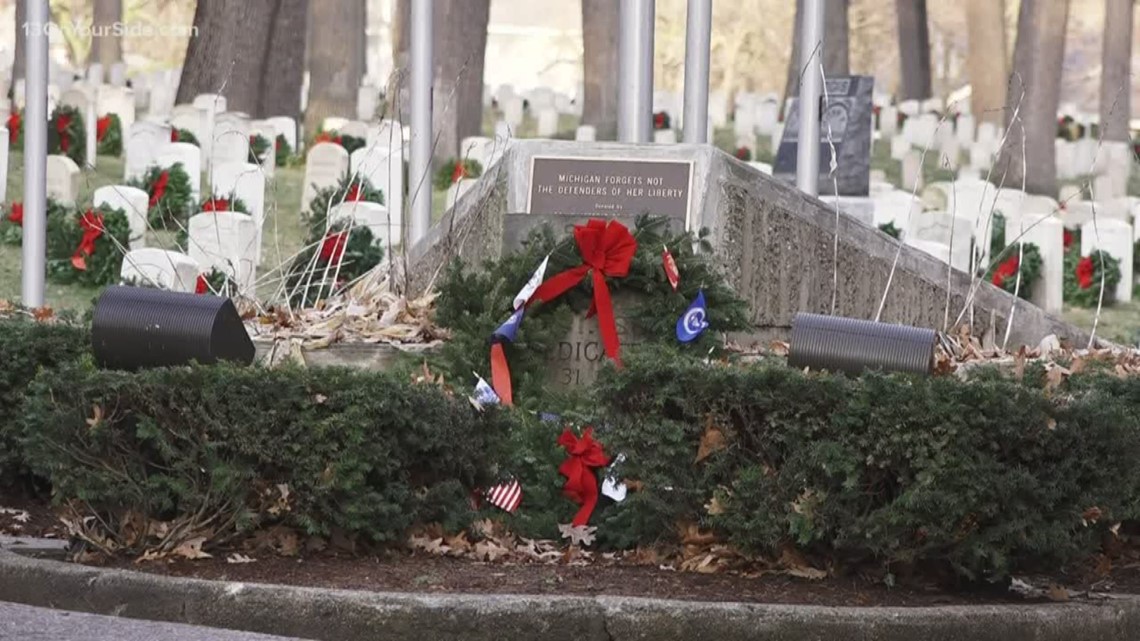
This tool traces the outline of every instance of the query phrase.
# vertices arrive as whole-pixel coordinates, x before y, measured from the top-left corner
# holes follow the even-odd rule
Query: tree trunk
[[[1005,0],[965,0],[969,46],[967,48],[967,71],[972,89],[971,102],[971,112],[978,120],[1004,126],[1005,117],[1003,109],[1006,102],[1006,92],[1009,79],[1005,13]]]
[[[1132,48],[1133,16],[1133,0],[1106,0],[1106,8],[1104,28],[1100,104],[1100,132],[1104,140],[1129,142],[1131,138],[1129,130],[1131,84],[1130,79]]]
[[[582,124],[595,126],[599,140],[616,140],[617,128],[618,78],[619,3],[614,0],[582,0],[583,62],[584,93],[581,97],[583,110]]]
[[[198,0],[194,20],[197,34],[190,38],[177,96],[177,103],[190,103],[197,94],[218,93],[227,96],[227,110],[253,114],[258,113],[269,35],[280,0],[265,0],[254,2],[243,0]]]
[[[366,6],[365,0],[339,0],[334,9],[327,0],[309,2],[309,70],[310,76],[309,97],[305,118],[305,132],[316,132],[324,118],[334,116],[353,118],[356,114],[357,96],[365,70],[364,65]]]
[[[922,100],[932,97],[932,87],[929,33],[926,0],[896,0],[896,7],[898,34],[901,82],[899,100]]]
[[[997,168],[1007,187],[1020,188],[1023,182],[1026,192],[1056,197],[1057,192],[1054,141],[1056,134],[1056,116],[1060,95],[1062,66],[1069,5],[1069,0],[1021,0],[1017,37],[1006,107],[1007,142],[1003,149]]]
[[[824,72],[826,77],[849,75],[848,12],[849,0],[825,0],[824,39],[822,57],[824,65]],[[794,24],[792,54],[789,61],[787,79],[785,87],[785,99],[799,94],[800,75],[804,72],[800,65],[801,47],[800,37],[804,0],[796,0],[796,8]],[[818,74],[818,66],[813,71]]]
[[[434,0],[434,21],[435,69],[433,81],[433,133],[435,138],[432,158],[445,159],[458,156],[460,142],[464,137],[480,135],[482,129],[484,64],[489,16],[490,0]]]
[[[301,118],[300,97],[305,66],[305,52],[308,15],[308,0],[279,0],[265,54],[265,68],[261,80],[259,103],[254,115],[258,117],[287,116],[296,119]]]
[[[26,65],[25,58],[26,39],[25,24],[27,19],[24,1],[17,0],[15,11],[15,45],[13,61],[12,78],[12,85],[9,89],[9,98],[13,97],[15,80],[25,78]]]
[[[93,0],[93,23],[94,31],[98,36],[92,37],[91,48],[88,58],[89,62],[96,62],[102,64],[105,70],[112,65],[122,61],[122,37],[115,34],[114,24],[122,22],[123,6],[123,0]]]

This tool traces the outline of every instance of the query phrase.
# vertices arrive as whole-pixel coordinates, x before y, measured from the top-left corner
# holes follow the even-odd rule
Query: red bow
[[[179,142],[179,131],[176,127],[171,129],[170,142]]]
[[[315,142],[328,142],[343,145],[340,135],[334,135],[336,132],[322,132],[316,136]]]
[[[11,141],[15,141],[21,124],[21,116],[19,112],[12,112],[7,121],[6,126],[9,132],[10,138]]]
[[[363,200],[363,195],[361,187],[359,183],[354,183],[350,185],[344,200],[349,201],[359,201]]]
[[[87,269],[85,258],[93,254],[96,240],[103,234],[104,228],[103,215],[96,215],[93,211],[89,210],[80,217],[80,227],[83,231],[82,239],[71,259],[72,264],[75,269],[83,271]]]
[[[169,180],[169,172],[165,171],[162,171],[157,178],[151,188],[151,194],[149,204],[150,207],[155,207],[159,202],[163,196]]]
[[[1019,257],[1015,255],[1001,263],[994,273],[992,282],[996,286],[1003,287],[1004,283],[1007,278],[1015,277],[1019,268]]]
[[[211,199],[203,203],[201,211],[206,212],[225,212],[230,211],[230,201],[223,199],[217,198],[215,199]]]
[[[455,183],[466,177],[466,172],[463,161],[456,161],[456,163],[452,174],[451,181],[453,183]]]
[[[612,299],[604,277],[626,277],[637,246],[636,240],[625,226],[618,222],[592,219],[585,225],[575,225],[574,230],[575,239],[583,259],[583,264],[560,273],[544,281],[529,299],[528,305],[536,301],[551,301],[576,285],[592,271],[594,298],[588,317],[597,312],[600,332],[607,356],[620,368],[620,344],[614,316]]]
[[[339,263],[343,256],[347,241],[347,232],[338,232],[324,237],[320,251],[320,259],[326,263],[333,262]]]
[[[209,284],[207,279],[205,275],[199,274],[196,280],[195,290],[195,294],[204,294],[208,293],[209,289]]]
[[[598,500],[598,487],[596,475],[592,468],[607,466],[610,460],[605,454],[600,443],[593,439],[593,427],[586,427],[581,438],[576,437],[572,431],[566,428],[556,442],[567,450],[569,457],[559,466],[559,473],[567,477],[563,491],[568,498],[581,505],[572,522],[573,526],[583,526],[587,524]]]
[[[60,114],[56,122],[56,128],[60,138],[60,147],[62,151],[66,153],[68,151],[70,143],[67,133],[67,129],[71,121],[71,117],[66,114]]]
[[[97,119],[96,127],[97,137],[97,141],[101,142],[105,137],[111,124],[111,115],[107,115]]]
[[[21,202],[14,202],[10,208],[10,212],[7,217],[8,220],[14,224],[22,226],[24,215],[23,207]]]
[[[1080,289],[1087,289],[1092,286],[1096,267],[1091,257],[1086,256],[1081,258],[1078,263],[1076,269],[1076,273]]]

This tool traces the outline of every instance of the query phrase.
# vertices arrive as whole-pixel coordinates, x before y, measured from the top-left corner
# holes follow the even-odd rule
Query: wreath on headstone
[[[749,147],[745,146],[741,146],[736,149],[734,153],[734,157],[739,160],[745,162],[749,162],[753,160],[753,155],[752,151]]]
[[[719,345],[717,333],[751,328],[746,305],[713,264],[707,230],[699,234],[670,232],[666,218],[640,215],[631,231],[636,245],[626,276],[605,279],[612,297],[633,294],[622,313],[629,323],[626,328],[644,343],[666,344],[695,355],[705,356]],[[438,286],[436,322],[450,331],[452,337],[434,357],[433,369],[444,373],[450,381],[469,380],[472,372],[488,372],[488,339],[511,313],[515,296],[547,256],[550,260],[545,271],[547,279],[584,264],[574,236],[557,237],[547,225],[531,232],[518,251],[473,267],[457,259],[446,270]],[[549,411],[554,396],[548,388],[549,353],[565,338],[574,315],[587,315],[595,300],[592,279],[588,277],[560,296],[528,307],[514,340],[503,346],[510,368],[515,404],[534,410]],[[708,329],[690,343],[680,344],[677,335],[677,323],[697,296],[702,291],[708,310]],[[681,277],[675,290],[664,269],[663,250],[667,248]]]
[[[477,178],[482,175],[483,167],[478,161],[471,159],[463,159],[461,163],[457,158],[450,158],[436,171],[433,182],[434,189],[444,191],[451,185],[464,178]]]
[[[234,212],[250,215],[249,209],[243,201],[237,198],[225,198],[214,197],[201,200],[193,214],[211,212]],[[188,224],[178,229],[175,242],[184,252],[189,250]]]
[[[145,190],[149,197],[148,212],[148,222],[151,226],[161,228],[184,228],[190,215],[193,202],[189,176],[180,162],[168,168],[150,167],[141,178],[129,180],[127,184]]]
[[[117,114],[111,113],[98,118],[96,125],[97,155],[120,156],[122,152],[122,127],[120,118]]]
[[[0,241],[5,244],[18,246],[22,244],[22,235],[24,215],[24,208],[22,202],[9,203],[0,217]],[[49,198],[47,202],[47,216],[49,221],[69,215],[72,209]]]
[[[1077,140],[1083,137],[1086,130],[1085,126],[1078,123],[1069,114],[1058,118],[1057,129],[1057,138],[1072,142]]]
[[[275,141],[275,160],[277,166],[287,166],[292,158],[293,151],[287,140],[283,134],[277,134]]]
[[[171,142],[182,142],[201,146],[195,135],[190,130],[182,128],[171,128]]]
[[[666,111],[661,111],[653,114],[653,130],[666,130],[671,128],[671,119],[669,115]]]
[[[1065,253],[1063,286],[1064,302],[1077,307],[1094,308],[1099,306],[1102,280],[1104,289],[1104,304],[1109,305],[1115,302],[1115,289],[1121,278],[1120,261],[1102,250],[1095,250],[1088,256],[1081,256],[1079,251],[1070,251]]]
[[[259,134],[251,134],[249,137],[249,146],[248,163],[259,165],[266,159],[270,145],[270,141],[265,137]],[[276,154],[273,159],[276,160]]]
[[[879,230],[895,239],[899,239],[901,234],[899,229],[895,225],[893,221],[878,225]]]
[[[1042,261],[1038,247],[1032,243],[1024,243],[1006,248],[1002,254],[998,254],[998,262],[987,272],[987,277],[995,286],[999,287],[1012,294],[1016,293],[1020,298],[1029,299],[1034,285],[1040,276]],[[1020,284],[1017,280],[1020,271]]]
[[[365,147],[367,141],[363,138],[341,134],[335,130],[319,131],[314,139],[314,143],[327,142],[340,145],[350,154],[358,149]]]
[[[333,206],[350,201],[359,201],[370,202],[383,205],[385,201],[383,192],[379,189],[375,188],[367,178],[357,175],[355,179],[350,175],[344,175],[336,187],[327,187],[318,191],[309,204],[307,216],[309,220],[310,230],[310,235],[323,235],[326,229],[326,216]]]
[[[48,276],[53,282],[74,283],[87,286],[102,286],[119,282],[123,257],[129,246],[130,230],[128,219],[123,210],[102,206],[97,208],[78,211],[69,209],[61,215],[49,213],[47,231]]]
[[[18,110],[14,110],[10,114],[6,122],[6,127],[9,134],[9,148],[22,146],[23,136],[23,124],[22,111]]]
[[[83,118],[79,110],[74,107],[60,104],[52,114],[48,129],[48,148],[49,154],[61,154],[70,157],[78,166],[83,167],[86,159],[86,142]]]

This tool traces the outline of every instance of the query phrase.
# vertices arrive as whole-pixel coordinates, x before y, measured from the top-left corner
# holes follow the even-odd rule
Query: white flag
[[[527,302],[543,281],[550,255],[548,254],[522,289],[515,298],[513,302],[513,306],[516,310]]]
[[[496,405],[500,403],[501,399],[491,386],[481,377],[476,374],[478,380],[474,390],[475,394],[473,397],[469,397],[470,401],[475,408],[481,411],[488,405]]]

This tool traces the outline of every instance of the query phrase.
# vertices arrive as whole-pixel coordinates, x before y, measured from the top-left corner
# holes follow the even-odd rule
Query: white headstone
[[[265,174],[258,165],[243,162],[219,164],[212,169],[211,193],[213,197],[240,199],[245,205],[257,227],[254,254],[260,264],[261,241],[265,215]]]
[[[898,129],[898,109],[893,106],[886,106],[881,108],[879,116],[879,131],[885,137],[893,138],[896,134]]]
[[[141,178],[148,168],[154,164],[155,158],[159,150],[169,143],[171,130],[169,126],[157,124],[152,122],[141,121],[135,123],[126,131],[124,172],[126,180]]]
[[[9,133],[6,127],[0,127],[0,203],[7,202],[7,185],[9,156]]]
[[[339,134],[363,139],[367,139],[369,130],[369,123],[358,120],[349,120],[344,122],[338,130]]]
[[[714,91],[709,93],[708,108],[709,117],[715,127],[722,127],[726,125],[728,120],[728,99],[726,94],[722,91]]]
[[[912,145],[906,136],[896,135],[890,139],[890,154],[892,159],[897,161],[902,162],[907,155],[912,149]]]
[[[950,263],[950,247],[944,243],[906,238],[905,244],[915,248],[940,260],[945,263]]]
[[[173,128],[189,130],[200,142],[204,138],[203,118],[201,109],[192,105],[176,105],[172,107],[170,123]]]
[[[177,252],[154,248],[133,248],[124,255],[120,275],[121,281],[125,283],[133,283],[140,286],[157,287],[166,290],[187,293],[195,293],[200,268],[199,263],[187,255]]]
[[[224,164],[247,163],[249,156],[249,121],[244,117],[228,112],[216,115],[213,130],[213,139],[210,147],[211,151],[207,165],[211,173],[215,166]]]
[[[331,187],[336,187],[349,169],[349,153],[341,146],[335,143],[321,142],[313,145],[307,153],[302,194],[301,210],[306,211],[309,207],[312,200],[320,190]]]
[[[963,113],[958,116],[956,126],[956,136],[959,142],[962,147],[969,147],[974,141],[976,130],[976,118],[969,114]]]
[[[596,127],[589,125],[582,125],[577,128],[575,136],[575,141],[586,142],[592,142],[596,141]]]
[[[368,86],[361,86],[358,90],[357,97],[356,112],[356,116],[359,120],[366,121],[370,121],[376,116],[376,112],[379,106],[379,94],[376,88]]]
[[[105,205],[113,209],[122,209],[126,215],[130,228],[130,237],[129,242],[131,250],[146,247],[147,216],[149,204],[149,194],[141,189],[125,185],[110,185],[97,188],[93,195],[93,205],[97,207]]]
[[[91,63],[88,67],[87,80],[93,85],[98,85],[102,83],[104,79],[104,69],[102,63]]]
[[[273,125],[266,120],[252,120],[249,125],[252,151],[252,139],[256,136],[260,136],[267,142],[268,146],[259,158],[259,164],[268,178],[272,179],[275,173],[276,161],[276,130]]]
[[[399,244],[399,221],[390,217],[388,208],[380,204],[364,201],[347,201],[343,203],[333,205],[330,210],[329,219],[330,225],[348,219],[352,220],[352,226],[367,227],[372,234],[374,244],[383,247],[386,252],[393,246]]]
[[[382,141],[368,147],[356,150],[350,157],[350,167],[353,174],[367,178],[371,185],[382,192],[387,211],[385,215],[386,223],[383,235],[385,242],[397,245],[402,242],[402,224],[404,179],[403,168],[403,147],[394,136],[390,145]]]
[[[908,242],[912,240],[932,241],[944,244],[950,249],[951,255],[950,263],[956,269],[968,271],[970,267],[971,244],[973,229],[973,221],[967,217],[953,215],[943,211],[928,211],[914,216],[905,236]]]
[[[542,138],[549,138],[553,136],[558,132],[559,118],[559,113],[552,107],[542,109],[537,112],[537,135]]]
[[[121,62],[110,65],[109,72],[108,83],[113,86],[118,87],[125,87],[127,79],[127,72],[126,65]]]
[[[523,101],[520,97],[514,96],[510,96],[504,100],[500,100],[499,105],[503,115],[503,119],[510,125],[512,129],[516,129],[522,122],[523,118]]]
[[[136,120],[134,96],[130,89],[123,87],[117,87],[109,85],[102,85],[97,88],[96,101],[96,110],[99,115],[114,114],[118,115],[124,130],[130,127]]]
[[[78,197],[80,182],[80,169],[72,159],[64,155],[48,155],[46,161],[46,183],[47,197],[53,199],[61,204],[74,205]]]
[[[1063,236],[1064,227],[1061,220],[1053,216],[1033,213],[1006,219],[1005,236],[1007,244],[1013,244],[1019,239],[1022,244],[1032,244],[1036,246],[1041,257],[1042,264],[1040,274],[1030,293],[1030,301],[1049,312],[1061,312],[1063,304],[1064,255]]]
[[[201,196],[201,157],[199,147],[190,143],[176,142],[163,145],[156,156],[154,164],[163,168],[169,168],[180,163],[188,176],[193,198],[197,202]]]
[[[674,144],[677,142],[676,131],[671,129],[654,130],[654,143],[661,144]]]
[[[874,205],[874,225],[879,226],[891,223],[901,232],[905,234],[909,222],[921,214],[922,210],[921,201],[909,192],[894,190],[884,193],[877,194],[873,197]]]
[[[1133,277],[1133,227],[1124,221],[1098,216],[1096,220],[1086,222],[1081,228],[1081,256],[1088,256],[1095,250],[1102,250],[1119,261],[1120,279],[1115,290],[1115,301],[1120,302],[1132,301]],[[1100,285],[1094,283],[1095,288]]]
[[[189,247],[188,252],[190,257],[198,262],[203,272],[208,272],[215,268],[236,282],[240,291],[252,294],[256,276],[257,225],[251,216],[239,213],[225,212],[203,212],[190,217],[188,224]]]
[[[199,112],[199,124],[197,129],[193,130],[199,142],[203,155],[203,165],[208,169],[212,155],[212,147],[214,139],[213,133],[216,117],[226,111],[227,101],[224,95],[209,93],[211,94],[199,94],[193,99],[192,104]]]
[[[297,125],[295,119],[285,116],[275,116],[265,120],[272,125],[278,135],[282,135],[295,154],[299,152],[297,141]]]
[[[460,158],[467,160],[472,160],[478,162],[482,167],[487,168],[496,142],[490,138],[478,136],[464,138],[460,146]]]
[[[901,187],[904,191],[911,190],[921,191],[923,186],[922,155],[920,151],[912,149],[906,153],[902,161],[902,167],[901,178],[902,182]]]
[[[910,117],[916,116],[920,110],[920,103],[916,100],[907,100],[899,103],[898,108],[900,112]]]

